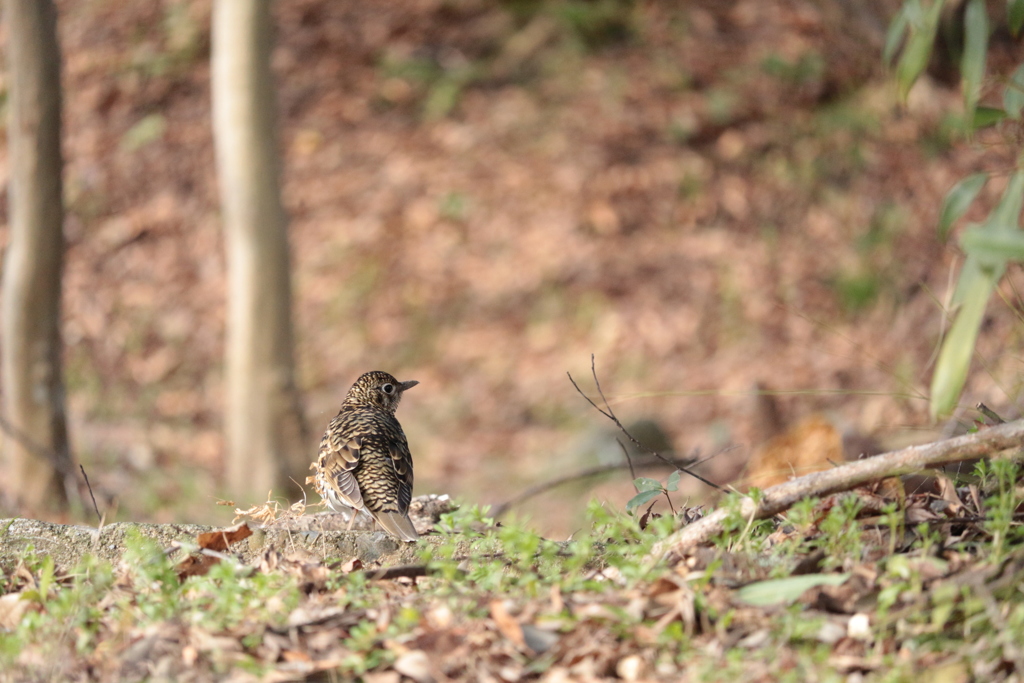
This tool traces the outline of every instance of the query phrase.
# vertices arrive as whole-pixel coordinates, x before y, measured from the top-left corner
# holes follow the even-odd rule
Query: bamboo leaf
[[[965,13],[965,38],[964,49],[961,61],[961,71],[963,82],[966,114],[968,119],[973,119],[981,91],[981,87],[985,71],[989,33],[989,24],[984,0],[970,0]]]
[[[908,18],[907,7],[903,6],[893,19],[887,31],[883,52],[883,63],[887,65],[891,65],[898,49],[908,29]]]
[[[998,123],[1007,118],[1007,114],[1003,109],[983,106],[980,106],[975,109],[973,118],[971,122],[972,129],[975,130],[990,127]]]
[[[966,262],[958,283],[958,292],[962,290],[962,305],[942,346],[931,383],[930,412],[933,419],[951,413],[957,402],[965,382],[976,341],[987,303],[997,278],[993,272],[976,267],[969,268]]]
[[[1007,116],[1015,120],[1020,119],[1022,110],[1024,110],[1024,64],[1021,64],[1014,72],[1010,78],[1003,95],[1003,104]],[[1020,1],[1024,4],[1024,0]]]
[[[909,28],[909,37],[896,67],[896,76],[901,99],[905,100],[910,89],[925,68],[932,52],[941,9],[944,4],[943,0],[935,0],[927,10],[922,10],[919,2],[912,0],[907,5],[907,15]]]
[[[987,174],[977,173],[964,178],[953,187],[946,195],[940,214],[938,230],[940,240],[944,240],[955,222],[964,215],[984,185],[988,178]]]
[[[1011,178],[997,206],[986,220],[982,227],[987,231],[1011,229],[1016,229],[1019,224],[1019,219],[1021,211],[1024,206],[1024,171],[1017,171]]]
[[[1011,260],[1024,261],[1024,232],[1017,230],[1010,232],[987,232],[980,230],[972,230],[962,235],[961,244],[967,253],[978,258],[984,265],[1000,267],[1005,267],[1006,261]]]
[[[1008,0],[1007,7],[1007,18],[1010,30],[1014,37],[1018,37],[1020,33],[1022,26],[1024,26],[1024,0]]]
[[[752,605],[760,607],[792,602],[798,599],[807,589],[823,585],[837,586],[843,583],[852,575],[847,574],[809,574],[757,582],[746,585],[736,591],[736,596],[742,601]]]

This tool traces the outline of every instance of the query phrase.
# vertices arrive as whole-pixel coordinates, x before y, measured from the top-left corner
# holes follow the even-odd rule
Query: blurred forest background
[[[808,415],[819,414],[850,444],[872,438],[882,447],[932,439],[943,427],[928,423],[927,387],[962,252],[935,231],[941,199],[956,181],[974,171],[1012,170],[1016,151],[991,132],[964,139],[957,74],[938,60],[901,105],[881,59],[886,27],[900,2],[821,0],[505,0],[287,0],[273,3],[273,49],[284,201],[292,255],[297,381],[310,434],[307,459],[352,381],[371,368],[420,381],[398,410],[416,461],[416,493],[450,493],[471,502],[501,503],[534,483],[621,458],[612,428],[572,389],[566,370],[588,390],[591,352],[607,396],[624,422],[656,420],[676,456],[717,454],[699,469],[712,480],[728,482],[765,441]],[[63,54],[66,253],[63,332],[71,446],[111,519],[225,523],[232,508],[214,506],[224,492],[226,262],[211,120],[211,0],[58,0],[59,34]],[[1022,273],[1012,265],[986,315],[962,406],[983,401],[1010,417],[1018,414]],[[516,508],[545,534],[570,533],[591,495],[620,508],[634,491],[626,474],[555,490]],[[1020,43],[993,38],[989,64],[1019,62]],[[1006,184],[997,176],[966,218],[984,215]],[[0,167],[7,181],[7,146],[2,142]],[[693,503],[706,491],[687,483]],[[274,494],[300,500],[298,488]]]

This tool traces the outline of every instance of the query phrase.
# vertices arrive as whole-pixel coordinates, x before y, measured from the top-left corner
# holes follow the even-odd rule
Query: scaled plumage
[[[400,382],[388,373],[376,371],[363,374],[351,387],[338,414],[330,423],[321,441],[318,459],[310,468],[316,471],[313,479],[316,490],[334,511],[352,510],[352,521],[359,511],[365,510],[387,531],[400,540],[413,542],[419,537],[407,515],[413,487],[413,463],[405,435],[395,413],[403,392],[416,385],[417,381]]]

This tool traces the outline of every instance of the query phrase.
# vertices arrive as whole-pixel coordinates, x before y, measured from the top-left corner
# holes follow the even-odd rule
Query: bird
[[[331,420],[321,441],[317,458],[310,468],[316,474],[310,478],[316,490],[331,509],[338,512],[352,511],[348,529],[352,528],[356,515],[363,511],[368,512],[382,528],[401,541],[416,542],[418,535],[408,515],[413,486],[413,462],[405,434],[395,414],[404,392],[417,385],[418,381],[399,381],[386,372],[372,371],[361,375],[348,391],[338,415]]]

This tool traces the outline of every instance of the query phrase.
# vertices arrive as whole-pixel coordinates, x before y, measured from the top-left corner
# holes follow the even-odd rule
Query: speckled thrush
[[[318,458],[311,466],[315,488],[333,511],[352,511],[349,528],[359,511],[366,511],[389,533],[400,540],[413,542],[419,537],[408,516],[413,486],[413,464],[406,437],[394,414],[404,392],[416,385],[417,381],[400,382],[386,372],[374,371],[363,374],[351,387],[338,414],[330,423],[321,441]]]

